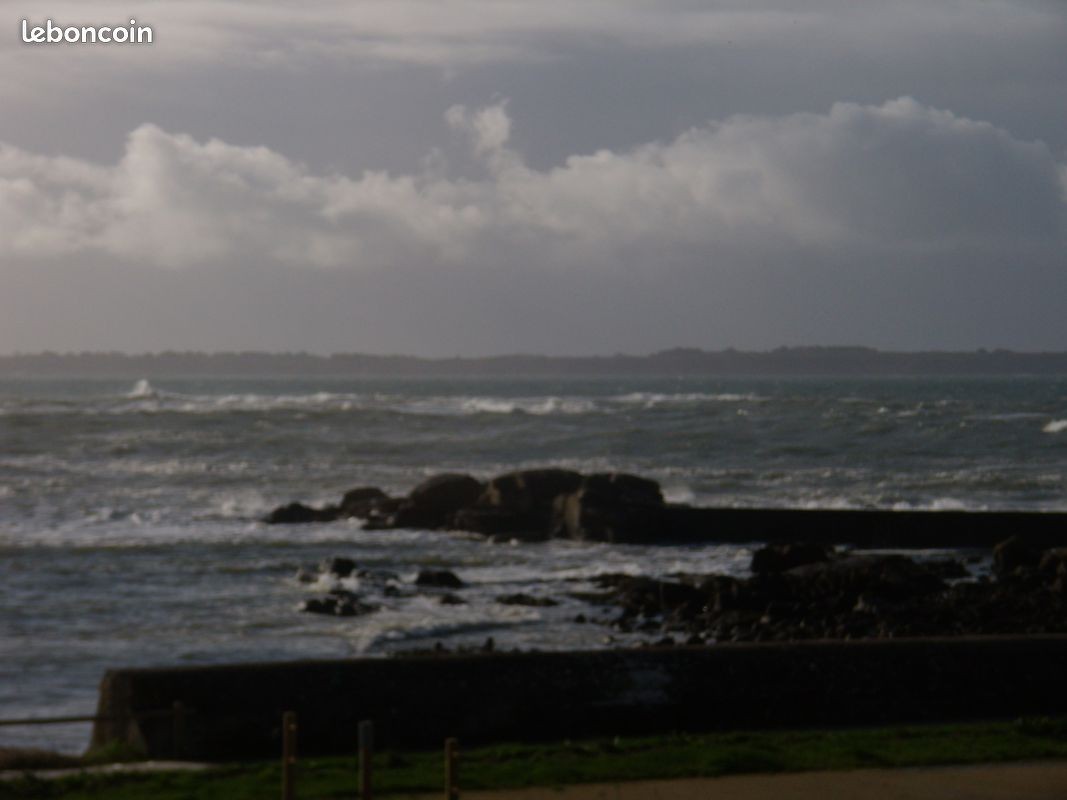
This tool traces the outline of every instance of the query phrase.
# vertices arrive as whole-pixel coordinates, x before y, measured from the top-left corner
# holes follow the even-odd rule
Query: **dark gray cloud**
[[[150,53],[117,50],[31,51],[0,44],[0,102],[17,111],[0,121],[0,339],[6,349],[182,347],[400,351],[430,353],[643,351],[677,344],[756,346],[809,342],[909,347],[1067,347],[1067,330],[1053,298],[1066,296],[1067,112],[1058,95],[1067,76],[1064,17],[1054,4],[811,3],[648,3],[320,2],[305,5],[160,2],[147,6],[159,40]],[[49,14],[84,21],[83,4],[62,0]]]

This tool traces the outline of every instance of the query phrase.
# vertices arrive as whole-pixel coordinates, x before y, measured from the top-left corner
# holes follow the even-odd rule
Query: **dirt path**
[[[734,776],[711,779],[690,779],[582,785],[555,789],[531,789],[512,791],[462,792],[463,800],[836,800],[1061,800],[1067,800],[1067,762],[1037,762],[1015,764],[882,770],[868,769],[843,772],[819,772],[777,775]],[[418,799],[441,798],[436,795],[420,795]]]

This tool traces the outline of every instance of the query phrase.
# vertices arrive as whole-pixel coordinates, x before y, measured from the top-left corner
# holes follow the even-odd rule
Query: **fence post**
[[[283,747],[282,760],[282,800],[295,800],[295,775],[297,756],[297,716],[295,712],[288,711],[283,714],[282,731],[282,743]]]
[[[184,752],[185,728],[185,710],[183,704],[179,701],[174,701],[172,705],[172,757],[176,760],[180,760]]]
[[[445,800],[459,800],[458,757],[459,753],[458,740],[454,738],[447,738],[444,745],[445,759]]]
[[[374,727],[372,721],[365,720],[360,722],[358,727],[359,747],[360,795],[361,800],[371,800],[373,796],[372,783],[372,765],[374,742]]]

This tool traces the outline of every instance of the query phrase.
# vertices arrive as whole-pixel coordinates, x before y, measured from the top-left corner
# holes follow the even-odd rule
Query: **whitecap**
[[[159,395],[148,379],[142,378],[137,381],[132,388],[126,395],[127,398],[134,399],[153,399],[158,397]]]
[[[1067,419],[1052,420],[1042,428],[1043,432],[1054,434],[1067,431]]]

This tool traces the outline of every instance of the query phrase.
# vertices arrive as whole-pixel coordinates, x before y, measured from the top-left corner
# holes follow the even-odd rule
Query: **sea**
[[[747,573],[752,549],[740,546],[633,546],[557,541],[536,544],[492,543],[471,535],[414,530],[365,532],[357,521],[270,527],[259,520],[275,506],[292,501],[327,504],[352,487],[370,484],[400,495],[435,472],[468,472],[482,479],[515,469],[558,465],[586,472],[621,470],[655,478],[670,501],[704,505],[815,508],[1067,510],[1067,378],[696,378],[690,377],[277,379],[163,378],[136,379],[0,378],[0,719],[92,714],[101,677],[107,668],[315,658],[382,657],[402,651],[483,646],[490,636],[497,649],[561,649],[611,647],[634,643],[601,623],[612,613],[573,598],[601,574]],[[0,728],[0,746],[37,746],[78,753],[88,744],[88,724]],[[337,587],[356,591],[380,610],[346,619],[300,612],[303,600]],[[442,605],[435,594],[414,592],[413,578],[423,568],[453,569],[465,583],[465,605]],[[336,555],[353,559],[373,577],[336,580],[318,566]],[[506,606],[496,599],[515,592],[556,599],[553,607]]]

